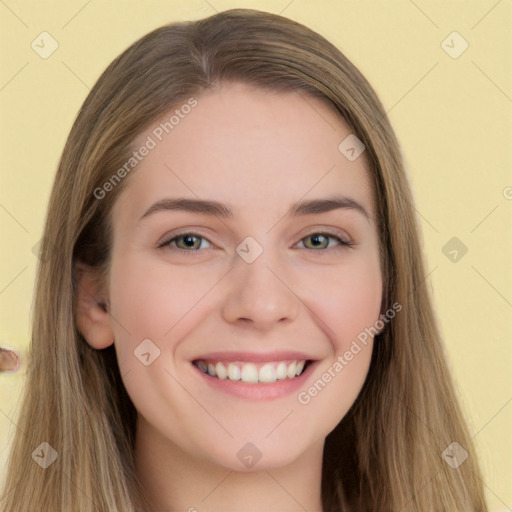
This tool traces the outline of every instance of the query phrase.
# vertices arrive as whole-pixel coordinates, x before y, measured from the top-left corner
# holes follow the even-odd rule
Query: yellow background
[[[281,14],[310,26],[335,44],[361,69],[382,99],[400,141],[416,199],[428,264],[427,286],[432,288],[449,358],[464,409],[482,461],[484,482],[491,512],[512,509],[512,379],[512,277],[511,252],[512,198],[511,152],[512,130],[511,1],[312,1],[301,0],[257,1],[69,1],[55,2],[3,0],[0,4],[1,27],[0,106],[0,223],[2,251],[0,274],[0,344],[25,352],[29,337],[32,293],[37,259],[33,250],[41,236],[48,199],[60,154],[78,109],[104,68],[132,42],[156,27],[172,21],[201,18],[232,7],[250,7]],[[18,373],[0,375],[0,480],[3,476],[7,452],[16,427],[17,402],[24,379],[23,365]],[[58,42],[58,48],[48,59],[42,59],[30,45],[45,30]],[[470,46],[455,60],[440,45],[455,30]],[[454,264],[441,250],[454,235],[467,246],[469,251]]]

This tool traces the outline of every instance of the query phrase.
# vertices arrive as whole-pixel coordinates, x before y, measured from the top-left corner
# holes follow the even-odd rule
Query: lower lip
[[[205,373],[192,363],[193,367],[206,384],[216,390],[239,397],[254,400],[270,400],[279,398],[290,394],[297,391],[301,388],[305,387],[307,381],[311,375],[318,361],[312,361],[307,367],[299,376],[291,379],[285,379],[270,383],[247,383],[240,381],[232,381],[228,379],[220,379]]]

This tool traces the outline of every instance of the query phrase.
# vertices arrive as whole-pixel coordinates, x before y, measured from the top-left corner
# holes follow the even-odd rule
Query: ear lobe
[[[76,290],[77,298],[76,321],[78,329],[81,333],[89,345],[96,349],[104,349],[111,345],[114,341],[114,334],[110,322],[110,316],[108,312],[108,298],[103,286],[99,283],[96,270],[80,262],[75,262],[75,268],[77,288]]]

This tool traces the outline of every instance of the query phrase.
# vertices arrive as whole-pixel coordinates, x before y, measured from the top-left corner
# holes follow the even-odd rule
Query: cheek
[[[197,450],[181,421],[175,421],[171,430],[168,419],[198,415],[196,402],[191,399],[188,391],[176,383],[183,377],[176,373],[180,344],[204,317],[207,294],[221,277],[211,270],[207,272],[200,269],[200,265],[180,268],[176,266],[171,270],[168,264],[157,262],[148,262],[148,258],[128,253],[121,258],[113,259],[110,280],[111,311],[117,358],[124,385],[139,414],[156,423],[157,427],[169,437],[182,440],[191,452]]]
[[[335,272],[327,268],[318,270],[309,282],[319,283],[324,282],[326,286],[310,285],[302,295],[309,298],[308,306],[317,318],[317,324],[323,328],[326,337],[330,343],[330,354],[317,370],[317,378],[308,388],[301,390],[297,397],[298,401],[309,414],[321,415],[324,419],[322,427],[324,435],[329,434],[346,414],[358,396],[367,376],[373,348],[373,328],[379,318],[382,292],[382,280],[379,263],[376,258],[370,257],[367,261],[363,257],[353,264],[338,268]]]
[[[310,274],[302,294],[309,302],[308,306],[322,322],[319,322],[332,345],[333,352],[338,353],[346,351],[353,340],[368,328],[373,327],[379,318],[383,287],[379,261],[374,255],[370,254],[366,257],[355,258],[351,264],[337,266],[335,271],[330,267],[319,268],[315,270],[314,274]]]
[[[379,317],[382,294],[382,285],[380,273],[367,267],[361,267],[359,272],[355,269],[347,275],[343,276],[343,281],[339,283],[334,283],[333,287],[337,285],[336,291],[332,290],[337,299],[330,306],[329,312],[334,322],[334,330],[341,335],[336,341],[336,349],[347,350],[347,344],[358,337],[365,329],[374,326]]]
[[[147,258],[133,254],[126,254],[121,258],[113,258],[110,281],[110,295],[112,322],[120,365],[129,366],[133,359],[133,352],[143,340],[149,339],[162,350],[174,352],[173,340],[177,339],[196,311],[200,309],[200,304],[203,298],[215,285],[220,277],[211,270],[207,271],[199,265],[175,267],[171,270],[167,264],[160,262],[148,264]]]

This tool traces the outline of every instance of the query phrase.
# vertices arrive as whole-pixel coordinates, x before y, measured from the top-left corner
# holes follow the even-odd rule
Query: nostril
[[[14,350],[9,349],[0,347],[0,373],[14,373],[19,369],[20,365],[20,357],[18,353]]]

